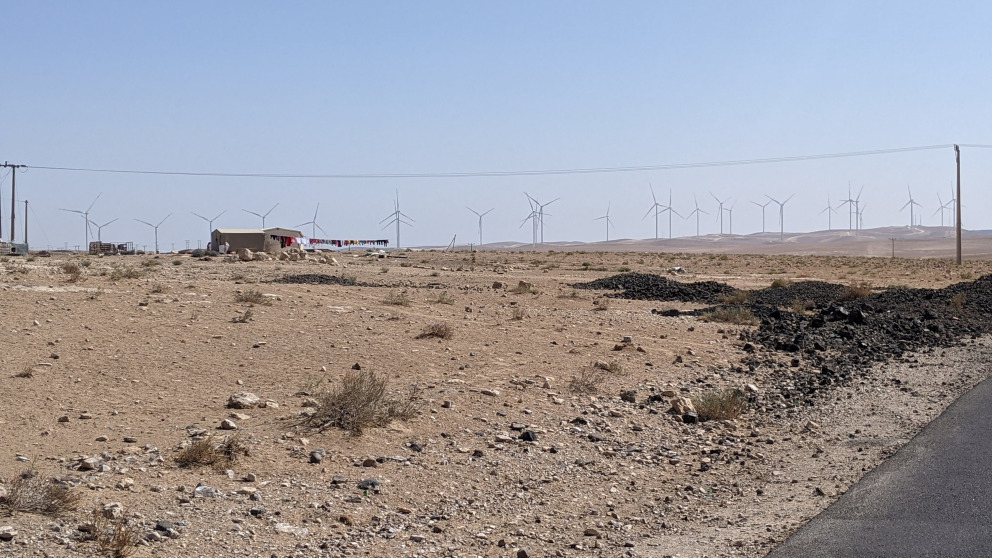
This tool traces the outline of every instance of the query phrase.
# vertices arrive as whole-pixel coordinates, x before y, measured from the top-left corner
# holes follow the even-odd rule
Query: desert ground
[[[9,257],[0,262],[0,374],[0,536],[0,556],[527,556],[761,557],[901,446],[962,393],[988,376],[992,346],[984,335],[909,349],[817,391],[813,399],[796,396],[792,378],[814,371],[805,359],[748,341],[759,326],[706,320],[689,312],[710,304],[618,298],[613,290],[579,289],[572,285],[634,271],[682,282],[717,281],[743,290],[816,280],[870,289],[937,289],[992,274],[992,261],[971,259],[959,268],[946,259],[593,251],[571,248],[529,252],[395,251],[383,256],[359,251],[335,253],[337,264],[314,261],[235,261],[186,255]],[[385,379],[385,393],[403,412],[355,432],[315,418],[346,377]],[[730,394],[747,400],[732,418],[689,420],[672,406]],[[64,506],[33,505],[28,497],[60,498]],[[211,449],[199,464],[189,449]],[[817,307],[792,309],[815,316]]]

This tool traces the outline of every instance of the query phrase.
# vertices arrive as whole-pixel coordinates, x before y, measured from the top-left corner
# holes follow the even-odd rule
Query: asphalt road
[[[992,379],[984,381],[962,396],[912,440],[769,554],[768,558],[869,557],[950,557],[959,558],[992,556]]]

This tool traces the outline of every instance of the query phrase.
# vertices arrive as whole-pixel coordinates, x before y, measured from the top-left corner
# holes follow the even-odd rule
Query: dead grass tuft
[[[179,451],[175,458],[176,464],[181,467],[207,466],[205,465],[220,466],[235,462],[239,457],[249,455],[250,451],[249,447],[242,434],[238,433],[227,437],[218,442],[213,435],[194,441],[187,447]]]
[[[96,509],[92,513],[92,522],[86,526],[88,538],[96,543],[101,553],[111,558],[127,558],[133,555],[141,538],[142,530],[141,525],[129,521],[122,515],[116,518],[109,518],[102,510]]]
[[[747,307],[741,306],[726,306],[724,307],[718,307],[699,315],[699,319],[706,322],[728,323],[738,325],[759,325],[759,320]]]
[[[593,368],[605,371],[614,374],[621,375],[625,373],[625,370],[622,363],[618,361],[605,362],[603,361],[598,361],[593,364]]]
[[[440,322],[425,326],[421,333],[416,336],[415,339],[437,338],[447,340],[451,339],[454,334],[454,329],[449,324]]]
[[[253,311],[251,308],[247,308],[244,313],[234,317],[231,321],[233,323],[247,323],[253,319]]]
[[[137,279],[142,277],[143,273],[141,270],[127,266],[117,266],[110,272],[109,277],[112,281],[118,281],[124,279]]]
[[[351,370],[346,373],[339,383],[328,390],[315,394],[318,404],[314,414],[303,418],[306,425],[322,430],[331,427],[339,428],[354,436],[360,436],[367,428],[384,426],[394,420],[409,420],[419,412],[419,388],[414,384],[405,398],[397,399],[390,397],[387,392],[387,378],[368,370]]]
[[[731,292],[719,295],[717,300],[722,304],[731,304],[738,305],[746,303],[749,297],[749,293],[747,291],[739,290],[735,290]]]
[[[700,421],[717,420],[726,420],[735,419],[745,412],[748,406],[747,396],[739,389],[723,389],[705,392],[692,400]]]
[[[789,286],[793,283],[790,279],[784,278],[777,278],[772,281],[770,288],[784,288]]]
[[[957,293],[951,297],[950,301],[950,306],[955,309],[962,310],[967,300],[967,295],[964,293]]]
[[[598,392],[600,386],[605,379],[603,374],[595,367],[583,367],[577,374],[572,376],[567,385],[568,390],[574,394],[583,395],[592,394]]]
[[[434,298],[433,302],[441,304],[445,304],[450,305],[454,304],[455,298],[446,291],[442,291]]]
[[[0,510],[5,511],[9,514],[16,512],[29,513],[57,517],[76,509],[82,496],[53,478],[40,476],[31,469],[23,472],[9,484],[7,495],[0,500]]]
[[[863,282],[853,283],[847,287],[840,297],[840,301],[849,301],[863,298],[871,294],[871,283]]]
[[[382,304],[400,306],[410,306],[411,300],[405,292],[400,292],[392,291],[383,299]]]
[[[269,306],[273,303],[270,298],[265,296],[259,289],[248,289],[244,291],[237,291],[234,298],[235,302]]]
[[[611,299],[603,297],[605,298],[600,298],[593,300],[594,311],[605,311],[609,309]]]
[[[68,261],[59,266],[62,272],[67,275],[66,281],[70,283],[75,283],[80,282],[85,279],[82,273],[82,269],[76,262]]]

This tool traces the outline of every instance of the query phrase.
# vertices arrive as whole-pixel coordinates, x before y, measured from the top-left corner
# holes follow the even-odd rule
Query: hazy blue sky
[[[986,2],[393,2],[2,2],[3,85],[0,89],[0,160],[36,166],[199,172],[319,174],[443,173],[641,166],[781,157],[956,143],[992,144],[992,3]],[[211,217],[226,210],[214,227],[258,227],[259,220],[241,209],[263,213],[277,203],[266,225],[292,226],[310,220],[319,201],[318,222],[331,238],[394,238],[378,224],[392,212],[394,191],[416,226],[403,230],[403,246],[477,241],[477,219],[464,206],[493,211],[485,219],[485,241],[531,240],[525,191],[543,201],[562,198],[546,210],[545,240],[603,240],[602,216],[611,203],[612,238],[653,238],[649,184],[685,216],[692,208],[694,194],[703,210],[702,234],[719,231],[712,195],[735,200],[734,233],[760,232],[763,193],[782,198],[795,194],[785,213],[788,232],[826,229],[825,206],[864,186],[864,226],[908,225],[907,185],[922,205],[923,225],[939,225],[938,194],[947,202],[954,182],[954,153],[948,149],[790,163],[595,174],[442,178],[266,179],[111,174],[30,169],[17,175],[18,198],[31,200],[32,246],[83,245],[83,219],[58,208],[84,209],[102,192],[90,216],[97,224],[120,218],[103,230],[103,239],[152,245],[152,230],[133,219],[155,222],[172,213],[159,232],[163,249],[207,239],[207,225],[190,211]],[[966,228],[992,228],[992,149],[962,148]],[[0,185],[4,239],[9,236],[10,178]],[[695,234],[695,220],[674,220],[675,236]],[[768,208],[767,227],[777,229],[776,215]],[[833,221],[847,227],[846,208]]]

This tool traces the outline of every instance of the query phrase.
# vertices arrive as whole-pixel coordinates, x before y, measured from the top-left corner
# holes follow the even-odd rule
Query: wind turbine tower
[[[914,208],[914,206],[920,206],[920,204],[913,199],[909,186],[907,186],[907,190],[909,195],[909,201],[899,210],[902,211],[909,207],[910,211],[910,215],[911,221],[910,228],[916,226]]]
[[[606,214],[603,216],[593,219],[594,221],[599,220],[605,220],[606,226],[606,241],[609,242],[609,231],[611,226],[613,226],[612,222],[609,215],[610,207],[612,202],[608,203],[608,208]]]
[[[766,233],[765,222],[765,210],[768,205],[773,202],[768,201],[763,204],[757,202],[751,201],[751,203],[759,207],[761,207],[762,211],[762,233]]]
[[[88,216],[90,211],[102,194],[102,192],[99,194],[85,211],[69,209],[60,209],[63,211],[71,212],[79,214],[84,218],[85,226],[85,231],[84,235],[85,241],[84,247],[88,252],[89,246],[89,240],[90,224],[91,222]]]
[[[732,227],[732,214],[735,204],[732,204],[730,208],[725,208],[724,210],[728,213],[729,221],[729,234],[733,236]]]
[[[171,212],[157,224],[154,225],[148,222],[138,219],[134,219],[137,221],[144,224],[148,225],[154,229],[155,245],[155,253],[158,254],[159,253],[158,240],[158,228],[171,216]]]
[[[722,201],[718,198],[711,192],[711,196],[717,201],[718,205],[718,209],[720,225],[720,235],[723,236],[723,223],[724,203],[728,200],[722,200]]]
[[[316,230],[318,229],[322,231],[326,236],[326,231],[324,231],[316,221],[317,215],[319,211],[319,201],[316,206],[315,212],[313,217],[311,221],[303,223],[295,226],[300,227],[304,226],[308,224],[312,225],[312,233],[311,238],[316,238]]]
[[[827,213],[828,217],[828,231],[832,230],[832,223],[831,216],[832,218],[832,213],[836,212],[835,208],[831,204],[830,198],[828,193],[828,204],[819,214]]]
[[[405,220],[403,219],[409,219],[410,221],[414,221],[413,219],[401,211],[398,194],[398,190],[397,189],[394,204],[394,212],[382,220],[380,224],[385,223],[383,230],[393,224],[396,224],[396,248],[400,248],[400,231],[401,225],[414,226]]]
[[[242,210],[250,214],[252,214],[260,218],[262,222],[262,228],[265,229],[265,220],[268,215],[280,204],[276,203],[270,210],[263,214],[261,214],[244,209]]]
[[[694,199],[695,209],[684,218],[687,219],[695,215],[696,217],[696,237],[700,236],[700,214],[709,214],[703,210],[698,207],[698,201],[694,194]]]
[[[118,217],[101,225],[91,221],[92,225],[98,229],[98,243],[102,244],[102,229],[112,223],[118,220]]]
[[[198,214],[194,212],[190,212],[194,215],[208,222],[209,229],[207,238],[211,238],[214,229],[212,223],[215,221],[227,211],[225,210],[218,215],[211,219]],[[209,249],[209,243],[208,246]]]
[[[766,195],[771,201],[779,205],[780,209],[779,213],[780,229],[780,242],[784,242],[784,206],[789,202],[794,195],[794,193],[787,198],[783,201],[780,202],[774,198]]]
[[[466,210],[467,209],[478,217],[479,243],[480,247],[483,243],[483,217],[495,209],[496,208],[492,208],[482,213],[477,212],[471,208],[466,206]]]
[[[561,198],[556,198],[548,202],[541,204],[537,199],[532,197],[525,192],[525,194],[533,203],[538,215],[538,219],[537,223],[540,229],[540,243],[544,243],[543,227],[545,214],[543,208],[559,200]]]

